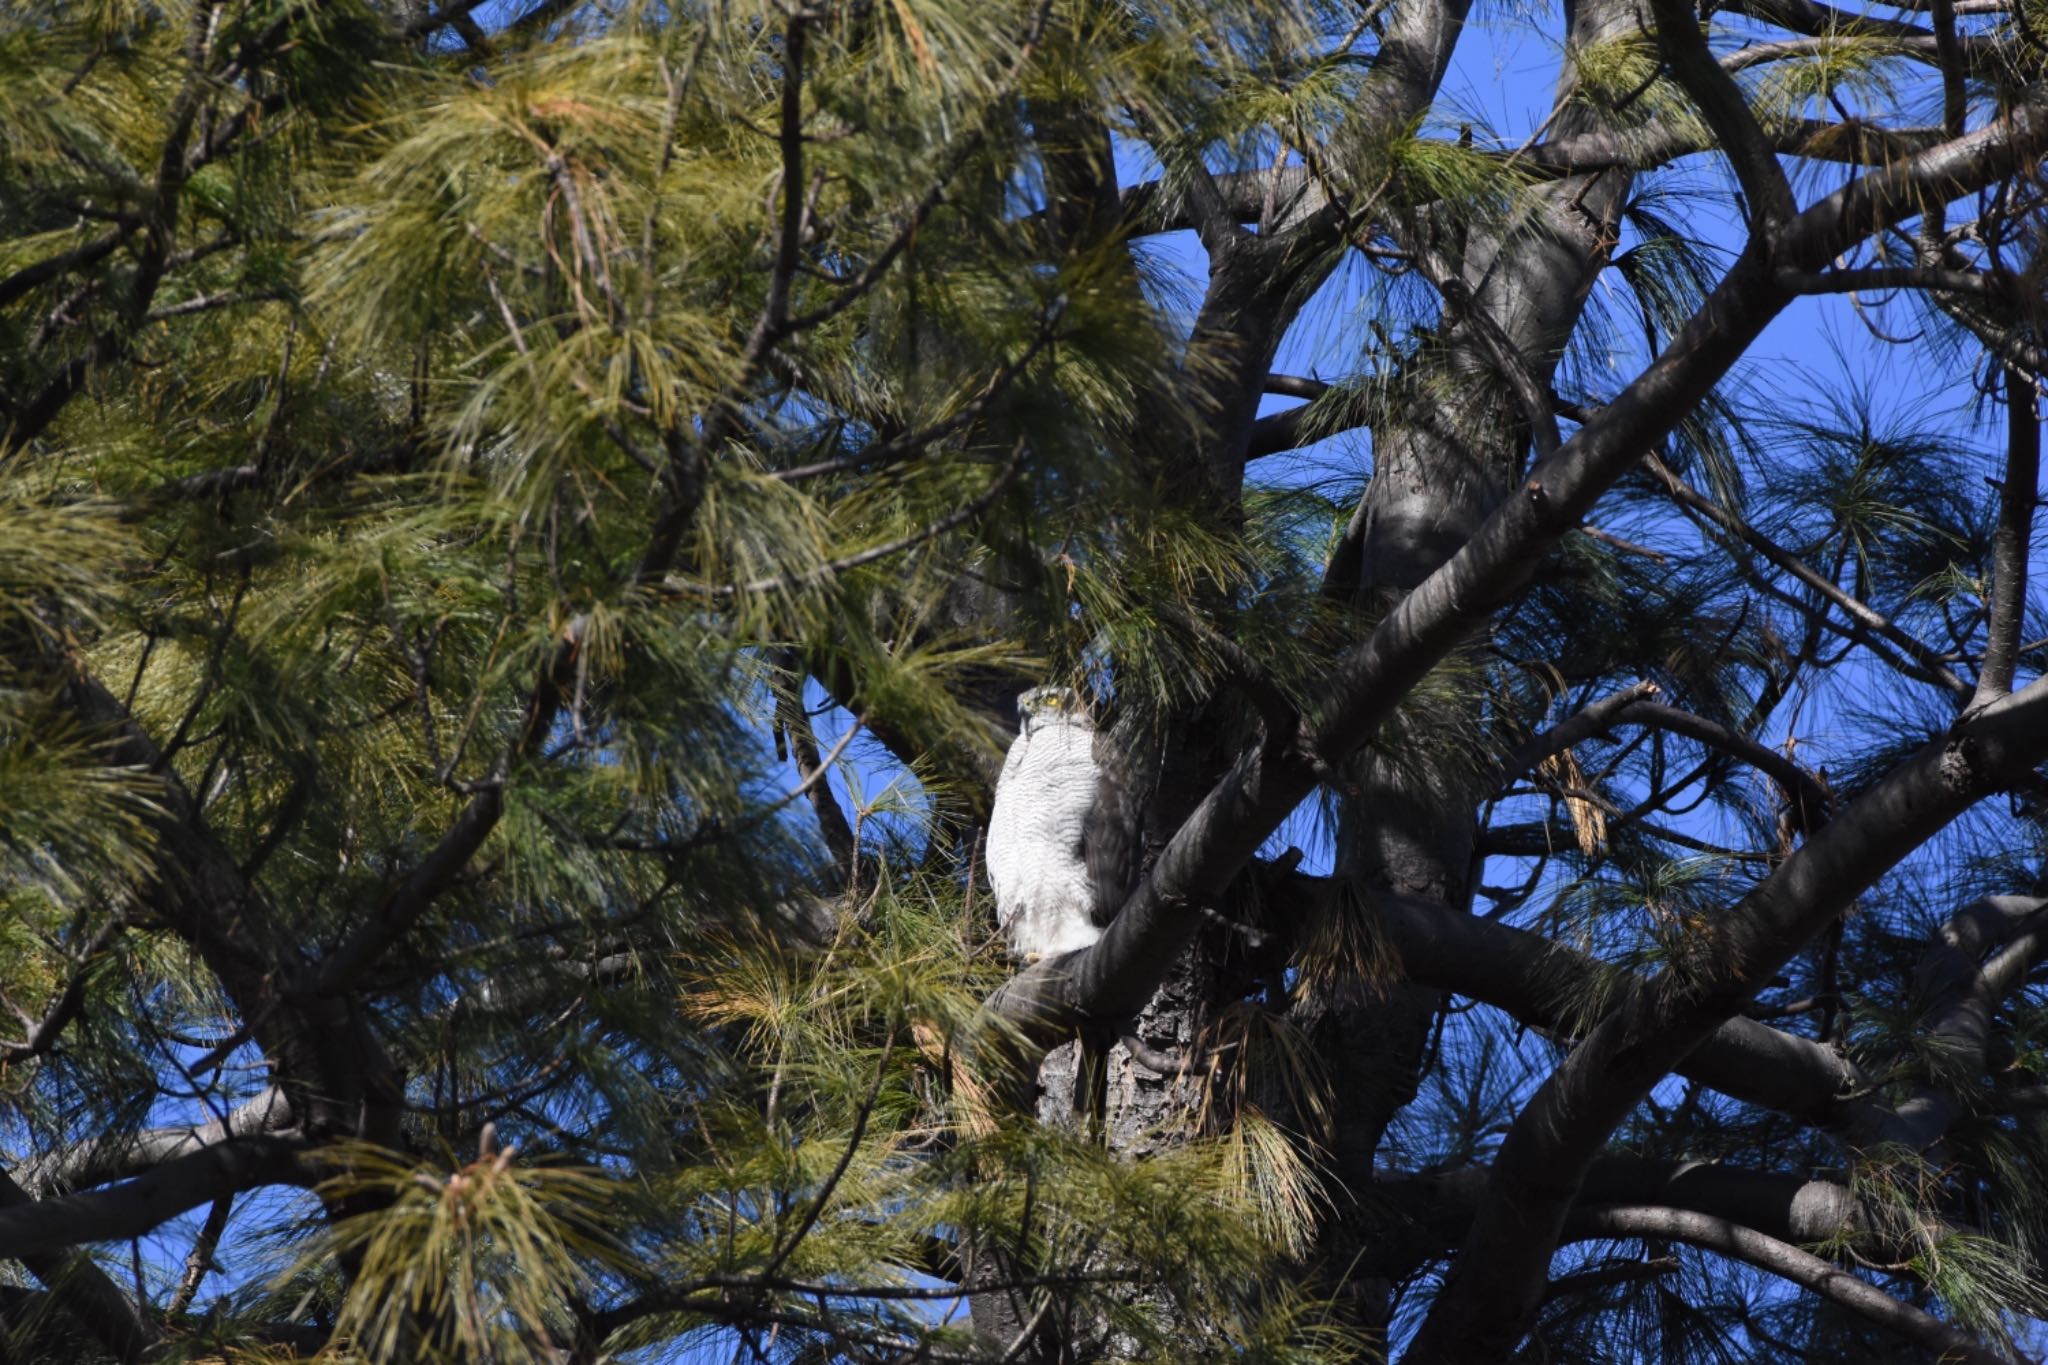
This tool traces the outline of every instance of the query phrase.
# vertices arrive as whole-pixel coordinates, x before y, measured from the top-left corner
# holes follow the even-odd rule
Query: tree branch
[[[0,278],[0,307],[5,307],[32,290],[73,270],[92,265],[115,252],[128,235],[126,229],[116,229]]]
[[[1755,529],[1746,520],[1690,487],[1655,454],[1646,456],[1644,462],[1676,502],[1713,523],[1838,608],[1853,621],[1899,648],[1933,679],[1955,696],[1966,696],[1972,689],[1946,665],[1940,654]]]
[[[1908,22],[1848,11],[1810,0],[1734,0],[1726,9],[1805,35],[1819,37],[1874,36],[1901,39],[1924,39],[1932,42],[1933,35],[1930,31]]]
[[[1587,1211],[1618,1204],[1654,1204],[1723,1219],[1778,1241],[1805,1244],[1853,1239],[1866,1254],[1889,1260],[1908,1260],[1925,1248],[1924,1235],[1946,1237],[1969,1229],[1937,1221],[1915,1228],[1901,1227],[1890,1206],[1868,1207],[1849,1185],[1787,1172],[1750,1169],[1713,1161],[1682,1161],[1608,1155],[1592,1165],[1561,1239],[1576,1242],[1611,1236],[1583,1218]],[[1485,1195],[1491,1172],[1486,1167],[1472,1166],[1414,1176],[1384,1176],[1375,1180],[1376,1195],[1404,1229],[1404,1235],[1368,1255],[1360,1273],[1402,1277],[1454,1251]]]
[[[131,1181],[107,1188],[0,1208],[0,1257],[28,1258],[86,1244],[142,1237],[180,1214],[223,1197],[274,1184],[308,1188],[322,1175],[308,1160],[303,1142],[272,1136],[235,1137],[177,1159]]]
[[[1870,267],[1866,268],[1837,268],[1818,273],[1788,271],[1780,273],[1779,282],[1783,287],[1803,295],[1913,289],[2005,299],[2013,297],[2005,280],[1984,272],[1915,267]]]
[[[1632,1284],[1676,1273],[1681,1267],[1676,1257],[1666,1255],[1645,1259],[1633,1259],[1606,1263],[1553,1279],[1546,1287],[1545,1298],[1551,1300],[1593,1292],[1618,1284]]]
[[[104,923],[75,954],[75,964],[64,987],[20,1043],[0,1044],[0,1068],[48,1053],[54,1047],[63,1031],[82,1012],[89,975],[99,956],[127,926],[119,919],[113,918]]]
[[[305,966],[298,943],[206,825],[196,802],[171,770],[163,752],[110,693],[70,659],[34,661],[62,683],[66,704],[88,727],[104,735],[105,762],[160,775],[155,809],[149,818],[155,844],[152,879],[139,894],[199,954],[278,1071],[300,1125],[314,1137],[337,1130],[378,1140],[395,1138],[400,1087],[389,1059],[362,1012],[349,1005],[315,1004],[293,994]]]
[[[857,850],[851,826],[825,778],[830,766],[822,754],[801,695],[808,673],[796,672],[791,690],[777,699],[777,719],[789,741],[791,755],[826,844],[842,877],[852,877]],[[785,659],[785,667],[795,668],[794,652]]]
[[[1713,59],[1691,0],[1649,0],[1656,20],[1656,41],[1674,78],[1689,94],[1730,161],[1748,203],[1753,223],[1770,234],[1793,217],[1796,207],[1791,188],[1771,146],[1730,72]]]
[[[1640,978],[1549,939],[1494,921],[1453,913],[1433,902],[1383,893],[1372,898],[1373,914],[1396,952],[1405,978],[1484,1002],[1524,1024],[1569,1039],[1642,987]],[[1678,1065],[1677,1073],[1740,1101],[1777,1112],[1825,1132],[1847,1147],[1862,1148],[1904,1137],[1898,1118],[1851,1062],[1831,1047],[1738,1014],[1722,1020]],[[1335,889],[1311,884],[1309,894],[1333,894]]]
[[[273,1085],[223,1116],[203,1124],[159,1127],[130,1134],[94,1138],[49,1151],[18,1168],[17,1174],[26,1188],[40,1199],[72,1192],[134,1176],[237,1137],[286,1133],[297,1122],[283,1089]]]
[[[532,756],[549,734],[574,681],[589,617],[580,614],[565,625],[531,691],[519,734],[438,841],[384,901],[375,914],[322,958],[306,989],[317,995],[337,995],[362,976],[375,961],[413,927],[438,895],[457,878],[494,829],[503,810],[505,784],[517,766]]]
[[[1655,683],[1639,681],[1589,704],[1560,723],[1533,737],[1504,760],[1493,783],[1496,790],[1516,782],[1555,754],[1610,731],[1631,704],[1655,696],[1659,690]]]
[[[1927,1001],[1923,1045],[1917,1050],[1927,1057],[1933,1075],[1897,1108],[1902,1124],[1895,1140],[1914,1150],[1923,1150],[1938,1140],[1967,1109],[1967,1093],[1982,1083],[1993,1012],[2042,950],[2048,931],[2048,897],[1989,896],[1961,908],[1940,927],[1916,968],[1917,993]],[[1982,959],[1993,950],[2000,950],[1988,962]]]
[[[2014,368],[2006,368],[2007,448],[2005,476],[1999,487],[1999,506],[1993,538],[1992,584],[1986,647],[1973,704],[1982,704],[2005,694],[2011,689],[2024,626],[2034,510],[2039,499],[2040,433],[2034,384]]]
[[[1826,817],[1833,803],[1829,794],[1811,774],[1790,759],[1742,733],[1701,716],[1661,703],[1642,699],[1625,707],[1617,718],[1616,724],[1639,724],[1681,735],[1742,761],[1766,775],[1777,786],[1791,813],[1795,828],[1803,833],[1815,829]]]
[[[1655,1084],[1736,1011],[1798,951],[1885,873],[1978,800],[2023,775],[2048,754],[2048,681],[1980,711],[1892,770],[1817,832],[1710,928],[1712,940],[1684,970],[1662,971],[1601,1020],[1526,1104],[1499,1150],[1489,1190],[1459,1262],[1405,1359],[1415,1364],[1495,1359],[1521,1336],[1539,1300],[1548,1264],[1580,1182],[1609,1134]]]
[[[2013,1365],[2009,1359],[1983,1345],[1977,1338],[1881,1291],[1816,1256],[1725,1219],[1681,1209],[1652,1205],[1616,1205],[1582,1211],[1574,1217],[1580,1228],[1594,1234],[1619,1238],[1682,1241],[1747,1263],[1818,1294],[1944,1360],[1959,1360],[1974,1365]]]
[[[88,1255],[62,1248],[52,1248],[18,1257],[52,1296],[89,1334],[110,1348],[123,1365],[133,1365],[147,1359],[159,1342],[160,1333],[131,1296],[119,1288]],[[0,1220],[19,1210],[36,1207],[34,1202],[6,1172],[0,1170]]]

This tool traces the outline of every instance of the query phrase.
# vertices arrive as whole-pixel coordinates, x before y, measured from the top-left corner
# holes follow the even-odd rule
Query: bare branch
[[[867,1095],[856,1114],[853,1126],[836,1165],[816,1194],[791,1234],[781,1240],[762,1273],[763,1278],[773,1278],[788,1261],[825,1211],[859,1149],[888,1073],[888,1066],[896,1044],[898,1029],[893,1019],[877,1061],[875,1077]]]
[[[2000,485],[1998,514],[1993,540],[1992,588],[1985,653],[1973,702],[1982,703],[2007,693],[2011,689],[2024,626],[2034,510],[2039,500],[2040,432],[2034,383],[2010,367],[2005,372],[2007,419],[2007,450],[2005,476]]]
[[[1673,76],[1692,98],[1729,159],[1747,199],[1753,222],[1768,232],[1791,220],[1796,210],[1794,196],[1773,148],[1729,72],[1712,58],[1693,5],[1687,0],[1650,0],[1656,20],[1656,41]]]
[[[1701,716],[1665,704],[1644,700],[1627,705],[1618,718],[1619,724],[1640,724],[1679,734],[1745,762],[1770,778],[1778,787],[1797,830],[1805,833],[1817,827],[1831,809],[1831,797],[1814,776],[1784,755],[1735,730]]]
[[[1851,1240],[1867,1254],[1889,1260],[1909,1260],[1925,1248],[1926,1241],[1974,1231],[1970,1227],[1934,1219],[1904,1227],[1889,1207],[1870,1207],[1848,1185],[1789,1172],[1757,1170],[1708,1161],[1676,1161],[1610,1155],[1597,1160],[1586,1176],[1580,1198],[1564,1225],[1564,1243],[1612,1238],[1592,1216],[1613,1205],[1656,1205],[1722,1219],[1782,1243],[1803,1244]],[[1361,1272],[1403,1276],[1454,1251],[1486,1192],[1491,1173],[1485,1167],[1471,1166],[1431,1174],[1377,1179],[1376,1191],[1409,1231],[1409,1236],[1367,1253]]]
[[[17,1174],[27,1189],[43,1199],[135,1176],[236,1137],[285,1133],[298,1123],[284,1091],[273,1085],[218,1119],[195,1125],[174,1125],[127,1134],[93,1138],[47,1152],[19,1168]]]
[[[178,1286],[166,1310],[166,1316],[174,1319],[188,1309],[206,1275],[214,1266],[213,1257],[226,1228],[233,1206],[233,1196],[225,1195],[215,1200],[201,1229],[188,1253]]]
[[[1496,789],[1517,781],[1551,756],[1609,731],[1630,704],[1656,696],[1660,689],[1650,681],[1639,681],[1587,705],[1563,721],[1529,740],[1506,758],[1494,783]]]
[[[1961,136],[1965,130],[1966,98],[1964,64],[1956,28],[1954,0],[1929,0],[1943,90],[1943,123],[1946,134],[1952,138]]]
[[[1659,1256],[1650,1258],[1608,1262],[1550,1280],[1545,1292],[1546,1300],[1568,1297],[1597,1291],[1618,1284],[1632,1284],[1676,1273],[1681,1268],[1677,1257]]]
[[[2013,1365],[2009,1359],[1983,1345],[1977,1338],[1883,1292],[1814,1255],[1727,1220],[1685,1210],[1653,1205],[1615,1205],[1581,1211],[1574,1219],[1583,1228],[1604,1236],[1685,1242],[1745,1262],[1812,1291],[1945,1360],[1959,1360],[1974,1365]]]
[[[272,302],[288,299],[291,295],[279,290],[258,291],[229,291],[208,295],[199,295],[178,303],[153,309],[146,314],[145,321],[154,322],[251,303]]]

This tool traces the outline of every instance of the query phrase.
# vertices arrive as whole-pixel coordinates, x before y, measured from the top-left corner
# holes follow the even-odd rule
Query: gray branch
[[[1420,899],[1383,894],[1373,898],[1373,909],[1409,980],[1445,989],[1503,1010],[1523,1024],[1570,1038],[1631,997],[1642,985],[1639,977],[1532,933],[1460,913]],[[1863,1147],[1907,1137],[1898,1116],[1870,1092],[1870,1081],[1834,1049],[1737,1013],[1723,1020],[1676,1066],[1677,1073],[1734,1098],[1812,1125],[1848,1147]]]
[[[1824,1260],[1787,1243],[1725,1219],[1687,1210],[1653,1205],[1618,1205],[1581,1211],[1574,1219],[1579,1229],[1602,1236],[1680,1241],[1740,1260],[1814,1292],[1945,1360],[1963,1361],[1973,1365],[2013,1365],[2009,1358],[1987,1347],[1975,1337],[1885,1293]]]
[[[271,1185],[310,1186],[320,1177],[299,1141],[273,1136],[250,1136],[229,1139],[178,1158],[132,1180],[105,1188],[0,1208],[0,1258],[25,1259],[91,1243],[141,1237],[180,1214],[228,1195]]]
[[[175,1125],[89,1139],[47,1152],[18,1168],[15,1174],[23,1187],[37,1198],[70,1193],[134,1176],[237,1137],[283,1133],[295,1127],[293,1110],[283,1091],[274,1085],[221,1118],[199,1125]]]

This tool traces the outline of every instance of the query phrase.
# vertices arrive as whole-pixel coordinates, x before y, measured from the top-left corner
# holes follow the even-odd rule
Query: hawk
[[[1071,688],[1043,685],[1019,696],[1020,725],[996,787],[985,856],[999,924],[1012,957],[1025,962],[1091,947],[1119,909],[1131,881],[1137,842],[1131,800],[1115,747],[1099,734],[1088,708]]]

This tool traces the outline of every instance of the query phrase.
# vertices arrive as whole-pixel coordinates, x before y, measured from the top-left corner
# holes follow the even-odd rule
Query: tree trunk
[[[1594,281],[1607,260],[1631,176],[1614,170],[1560,180],[1536,192],[1503,232],[1446,243],[1419,225],[1407,245],[1442,288],[1446,303],[1435,363],[1443,373],[1401,417],[1374,430],[1374,475],[1333,564],[1330,587],[1375,616],[1438,569],[1504,498],[1520,474],[1537,415],[1503,369],[1517,364],[1546,393]],[[1484,766],[1472,761],[1483,725],[1477,689],[1452,690],[1407,724],[1388,747],[1363,750],[1352,773],[1358,793],[1340,804],[1335,872],[1355,885],[1367,910],[1376,890],[1422,899],[1450,914],[1466,914],[1480,860],[1474,853]],[[1334,988],[1300,993],[1292,1012],[1329,1078],[1335,1165],[1354,1196],[1369,1182],[1380,1143],[1397,1112],[1413,1099],[1442,991],[1397,982],[1383,988],[1371,979],[1376,964],[1356,962]],[[1319,1256],[1327,1291],[1352,1305],[1361,1326],[1384,1328],[1391,1289],[1387,1282],[1342,1283],[1366,1230],[1352,1202],[1329,1221]],[[1567,43],[1576,50],[1633,30],[1635,10],[1617,0],[1567,5]],[[1600,115],[1575,97],[1570,59],[1556,99],[1555,129],[1565,136],[1598,127]]]

